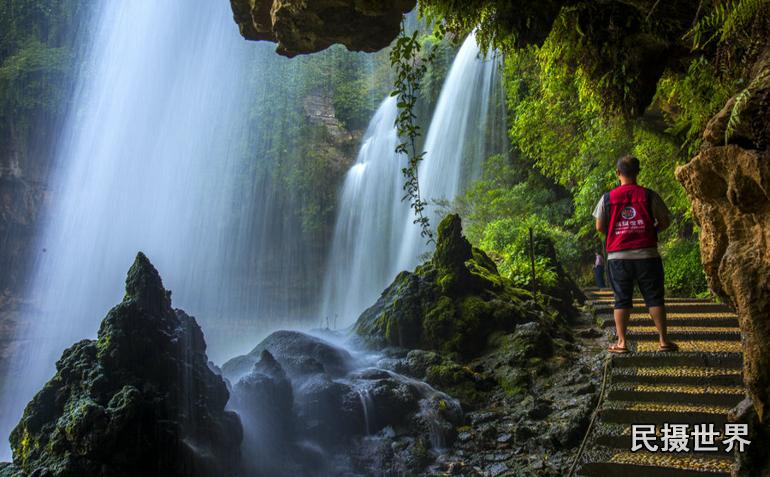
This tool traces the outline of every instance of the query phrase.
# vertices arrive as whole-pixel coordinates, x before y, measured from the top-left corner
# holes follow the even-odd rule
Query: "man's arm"
[[[659,232],[666,230],[671,224],[671,216],[669,211],[662,199],[657,193],[654,193],[653,200],[653,213],[656,220],[656,227]]]
[[[600,218],[596,218],[595,224],[596,230],[602,233],[605,233],[606,227],[606,226],[602,217],[598,217]]]
[[[595,219],[595,224],[596,230],[602,233],[605,233],[607,224],[605,223],[604,204],[604,195],[599,201],[595,207],[592,215],[593,215]]]

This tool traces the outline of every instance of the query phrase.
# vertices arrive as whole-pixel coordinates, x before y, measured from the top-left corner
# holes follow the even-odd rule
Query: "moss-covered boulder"
[[[404,348],[433,350],[451,353],[466,357],[479,353],[485,346],[487,338],[492,331],[513,329],[517,323],[534,319],[527,301],[528,293],[514,287],[508,279],[500,275],[493,261],[482,251],[472,246],[463,235],[460,217],[453,214],[446,217],[438,226],[436,249],[432,258],[413,271],[400,273],[372,307],[363,312],[355,326],[355,332],[368,344],[375,347],[395,346]]]
[[[170,292],[165,290],[157,271],[143,254],[139,253],[128,273],[125,296],[122,302],[110,310],[100,327],[97,340],[82,340],[66,350],[56,365],[57,372],[27,406],[20,422],[10,436],[14,465],[29,475],[63,476],[124,476],[153,475],[176,476],[232,476],[238,471],[242,430],[238,416],[224,409],[229,397],[224,380],[209,368],[203,334],[193,318],[171,307]]]

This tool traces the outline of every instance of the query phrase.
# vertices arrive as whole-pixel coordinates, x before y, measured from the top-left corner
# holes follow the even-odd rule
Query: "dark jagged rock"
[[[241,426],[237,415],[224,409],[229,397],[225,382],[208,367],[202,332],[192,317],[171,308],[170,293],[164,289],[159,275],[147,258],[140,252],[128,273],[125,298],[109,312],[100,327],[97,340],[82,340],[66,350],[57,364],[57,372],[27,406],[20,422],[10,435],[14,464],[27,475],[73,476],[122,476],[153,475],[180,476],[230,476],[236,474],[240,457]]]
[[[462,423],[462,409],[455,399],[422,382],[384,369],[367,367],[355,369],[348,353],[318,338],[295,332],[284,332],[268,338],[256,347],[261,350],[261,359],[243,376],[239,370],[254,358],[251,354],[237,359],[225,366],[225,372],[237,377],[230,406],[241,415],[244,423],[243,467],[244,475],[268,475],[278,477],[301,475],[395,475],[405,459],[411,462],[400,475],[417,475],[425,466],[426,459],[415,459],[414,451],[427,459],[431,442],[450,444],[454,436],[454,428]],[[292,372],[283,363],[296,367],[300,363],[312,363],[309,370],[303,365]],[[337,371],[330,371],[329,363],[337,363]],[[284,354],[274,356],[270,350],[279,350]],[[342,366],[350,370],[340,375]]]
[[[320,374],[311,377],[297,384],[297,415],[303,429],[303,435],[311,438],[327,446],[331,446],[345,442],[352,436],[364,434],[366,430],[364,422],[364,412],[360,398],[353,386],[347,383],[331,379],[328,375]]]
[[[319,338],[301,332],[281,330],[274,332],[257,345],[250,353],[231,359],[222,366],[223,374],[231,380],[235,380],[250,371],[254,364],[258,362],[263,351],[267,350],[281,365],[291,375],[300,375],[324,372],[336,377],[343,375],[351,369],[353,358],[347,351]]]
[[[10,463],[0,463],[0,477],[23,477],[23,475],[17,467]]]
[[[244,443],[243,472],[248,475],[277,475],[278,469],[275,464],[286,460],[292,449],[291,444],[295,436],[295,421],[293,411],[293,390],[290,382],[281,366],[267,350],[261,352],[260,360],[254,365],[251,372],[240,378],[233,387],[230,407],[237,411],[244,425]],[[284,456],[276,460],[277,456]]]
[[[531,321],[537,317],[526,303],[527,292],[514,288],[508,279],[500,275],[493,261],[482,250],[472,247],[463,235],[459,215],[449,215],[439,224],[436,251],[432,259],[420,266],[413,272],[401,272],[376,302],[360,316],[354,330],[369,344],[376,347],[392,346],[441,351],[471,356],[482,350],[490,333],[497,330],[512,330],[517,323]]]
[[[415,0],[384,1],[380,0],[318,0],[311,2],[296,0],[231,0],[231,7],[242,36],[250,40],[272,41],[278,43],[277,53],[290,57],[300,54],[320,51],[336,43],[344,44],[349,50],[372,52],[386,47],[397,36],[403,14],[413,9],[416,4]]]

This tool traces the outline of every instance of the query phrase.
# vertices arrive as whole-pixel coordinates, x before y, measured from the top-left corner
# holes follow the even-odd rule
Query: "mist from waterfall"
[[[327,266],[321,305],[321,315],[343,326],[351,324],[365,308],[372,305],[383,290],[401,270],[412,270],[418,263],[421,255],[429,250],[407,202],[401,200],[404,195],[402,169],[407,159],[393,152],[399,141],[394,123],[397,111],[395,98],[387,98],[371,121],[355,164],[348,172],[339,196],[337,221]],[[472,33],[465,41],[457,54],[442,88],[428,131],[424,148],[426,155],[418,170],[422,197],[430,201],[427,211],[433,227],[437,226],[441,209],[435,202],[455,199],[475,179],[479,177],[484,158],[500,149],[496,138],[504,135],[505,127],[501,122],[498,69],[499,60],[491,53],[483,56]]]
[[[209,355],[214,361],[249,349],[277,324],[290,325],[300,298],[287,271],[301,276],[308,265],[298,226],[287,218],[290,205],[263,169],[253,165],[261,159],[246,138],[259,138],[263,129],[280,127],[280,119],[272,118],[269,124],[249,123],[249,104],[274,94],[262,79],[272,70],[263,61],[279,62],[270,45],[247,43],[238,33],[228,2],[172,0],[160,2],[148,1],[104,2],[95,7],[92,34],[73,96],[73,105],[60,139],[50,187],[50,199],[36,243],[37,256],[26,301],[32,304],[24,313],[14,352],[0,391],[0,435],[7,436],[19,420],[24,406],[53,374],[54,365],[64,349],[82,338],[93,338],[104,315],[123,295],[125,274],[138,250],[144,251],[161,272],[166,288],[173,291],[173,304],[198,317],[209,344]],[[10,457],[7,441],[0,448],[0,462]]]

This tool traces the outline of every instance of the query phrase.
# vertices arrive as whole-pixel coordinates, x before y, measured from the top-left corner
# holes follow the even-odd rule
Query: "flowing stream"
[[[372,305],[383,290],[401,270],[412,270],[418,263],[421,255],[429,250],[407,202],[401,200],[404,195],[402,169],[406,159],[393,153],[398,140],[394,124],[397,111],[395,98],[388,98],[382,104],[370,123],[356,162],[348,172],[340,194],[336,227],[329,257],[321,305],[322,316],[335,318],[342,326],[351,324],[366,307]],[[479,176],[483,161],[490,153],[499,152],[499,132],[505,130],[501,123],[501,104],[499,95],[498,60],[493,54],[482,55],[472,33],[464,42],[455,59],[443,86],[425,141],[426,155],[419,169],[419,180],[423,198],[432,202],[427,211],[434,229],[440,219],[441,208],[435,203],[455,199],[472,180]]]
[[[173,304],[200,318],[214,361],[250,349],[265,332],[279,324],[290,325],[298,295],[285,271],[303,273],[306,262],[298,228],[285,218],[289,204],[277,194],[269,175],[254,173],[252,164],[260,159],[243,154],[250,134],[257,136],[261,125],[247,124],[249,103],[258,100],[267,58],[276,56],[271,45],[245,42],[238,33],[229,4],[224,1],[102,1],[97,8],[84,64],[79,72],[72,109],[59,141],[48,206],[38,238],[38,254],[27,299],[33,306],[25,312],[15,353],[0,391],[0,436],[8,436],[29,399],[54,373],[54,364],[64,349],[80,339],[94,336],[107,310],[122,299],[124,277],[137,251],[144,251],[160,271],[167,288],[173,291]],[[6,439],[0,447],[0,462],[11,457]],[[272,93],[263,87],[265,98]]]

